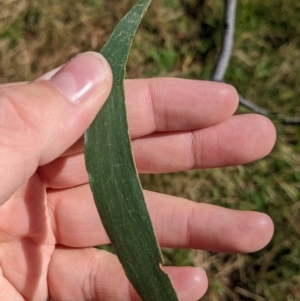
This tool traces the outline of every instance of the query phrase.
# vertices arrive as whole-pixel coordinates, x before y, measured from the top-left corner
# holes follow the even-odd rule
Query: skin
[[[56,83],[62,78],[53,74],[67,70],[74,73],[90,74],[101,68],[94,54],[86,53],[76,58],[62,67],[43,76],[34,82],[0,85],[0,204],[0,300],[16,301],[23,300],[68,300],[135,301],[140,300],[128,281],[116,257],[109,253],[91,248],[95,245],[108,244],[109,240],[98,216],[89,187],[84,162],[82,135],[105,101],[110,91],[112,78],[106,62],[106,80],[95,85],[93,92],[88,94],[82,102],[71,103]],[[138,171],[142,173],[159,173],[242,164],[264,157],[270,152],[274,144],[276,135],[273,124],[264,117],[252,114],[239,116],[233,116],[238,104],[238,95],[233,87],[222,83],[166,78],[130,80],[125,81],[126,101],[132,145]],[[273,224],[270,218],[263,213],[232,210],[144,190],[146,201],[160,245],[164,247],[194,248],[219,252],[248,253],[262,249],[270,240],[273,233]],[[208,284],[205,273],[201,268],[185,267],[169,267],[164,269],[169,275],[181,301],[198,300],[205,293]]]

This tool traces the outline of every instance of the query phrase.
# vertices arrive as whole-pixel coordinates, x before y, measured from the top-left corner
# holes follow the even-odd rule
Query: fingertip
[[[53,74],[49,80],[64,96],[68,100],[72,103],[80,103],[87,100],[93,99],[93,95],[97,94],[98,98],[103,98],[103,103],[109,94],[112,82],[112,74],[111,69],[106,59],[101,54],[94,52],[86,52],[77,56],[64,65]],[[102,93],[106,97],[99,97]]]
[[[205,166],[206,167],[215,167],[245,164],[262,158],[268,155],[273,148],[276,140],[276,131],[274,126],[270,120],[267,117],[256,114],[243,114],[239,115],[236,115],[223,123],[216,126],[213,133],[206,133],[207,138],[217,131],[217,136],[218,138],[217,143],[213,144],[213,147],[208,148],[204,155],[201,156],[208,162],[213,158],[212,152],[216,150],[215,154],[219,154],[221,159],[221,160]],[[206,137],[203,134],[202,137]]]
[[[272,150],[275,144],[277,134],[275,126],[270,119],[266,117],[261,115],[256,115],[259,116],[261,124],[261,128],[266,138],[266,149],[265,147],[266,152],[265,156],[269,154]]]
[[[232,114],[236,111],[239,105],[239,96],[237,91],[235,87],[229,84],[225,83],[218,83],[220,86],[219,93],[221,97],[220,96],[221,100],[223,97],[226,101],[227,106],[232,109]]]
[[[267,214],[258,212],[255,212],[255,216],[254,225],[255,230],[253,233],[254,238],[252,239],[252,243],[249,247],[249,249],[245,251],[248,252],[255,252],[265,247],[271,240],[273,236],[274,232],[274,224],[271,218]]]
[[[206,110],[206,116],[203,116],[204,120],[207,119],[205,127],[215,125],[224,121],[231,117],[236,111],[239,105],[239,96],[237,91],[234,86],[224,83],[220,82],[204,81],[200,81],[198,87],[202,89],[202,97],[207,100],[202,105],[202,111],[204,107]]]
[[[240,253],[250,253],[258,251],[262,249],[269,243],[273,236],[274,230],[274,225],[272,220],[267,214],[258,212],[248,211],[236,211],[236,219],[232,218],[235,220],[235,230],[232,229],[228,236],[232,237],[231,245],[227,250],[231,252]]]
[[[164,271],[168,274],[175,289],[177,293],[178,297],[180,301],[195,301],[200,299],[204,295],[207,290],[208,286],[208,280],[205,272],[202,268],[198,267],[164,267]]]
[[[251,126],[247,128],[252,131],[249,133],[252,137],[252,141],[251,146],[249,142],[249,150],[258,150],[256,159],[260,159],[268,155],[272,150],[275,144],[276,140],[276,129],[274,125],[270,119],[262,115],[254,114],[247,114],[247,119],[251,122]],[[258,148],[258,144],[260,147]],[[241,115],[244,116],[246,115]]]

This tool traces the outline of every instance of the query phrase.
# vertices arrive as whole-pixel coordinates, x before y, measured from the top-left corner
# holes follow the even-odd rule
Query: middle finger
[[[203,129],[191,131],[185,131],[166,133],[156,133],[142,138],[134,139],[132,143],[133,152],[138,172],[141,173],[162,173],[183,171],[193,169],[219,167],[233,165],[244,164],[260,158],[268,154],[274,144],[275,138],[275,134],[274,127],[268,119],[262,116],[250,114],[244,115],[234,116],[220,124]],[[74,145],[73,150],[73,154],[66,155],[40,168],[40,174],[48,187],[61,189],[83,184],[88,183],[88,178],[85,166],[84,154],[80,151],[83,141],[79,141]],[[78,154],[74,151],[77,147]]]

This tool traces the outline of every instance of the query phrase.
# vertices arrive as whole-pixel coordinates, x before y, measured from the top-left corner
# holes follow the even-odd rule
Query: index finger
[[[229,118],[236,111],[238,104],[238,95],[234,87],[227,84],[207,81],[191,80],[175,78],[154,78],[150,79],[143,79],[125,80],[125,95],[129,129],[129,133],[132,139],[142,137],[155,132],[187,131],[197,129],[205,128],[222,122]],[[64,155],[68,155],[77,153],[83,150],[83,138],[67,151]]]
[[[148,135],[154,132],[193,130],[215,125],[229,118],[235,111],[238,105],[238,95],[234,87],[226,84],[207,81],[191,80],[175,78],[154,78],[150,79],[127,80],[125,83],[126,105],[128,114],[129,130],[131,138],[135,138]]]

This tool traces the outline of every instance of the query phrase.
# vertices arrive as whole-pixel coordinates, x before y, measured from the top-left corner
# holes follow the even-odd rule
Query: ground
[[[278,135],[276,146],[270,155],[263,160],[243,166],[156,176],[150,175],[142,176],[143,187],[189,198],[195,201],[212,203],[232,208],[257,210],[268,213],[275,223],[275,235],[270,244],[262,251],[248,255],[214,254],[206,251],[184,250],[163,250],[167,263],[181,265],[189,264],[205,267],[210,279],[210,289],[202,301],[272,300],[300,300],[300,126],[286,126],[279,122],[285,116],[300,117],[300,2],[293,0],[239,0],[235,44],[226,80],[237,88],[239,92],[249,99],[272,112]],[[79,1],[63,0],[2,0],[0,14],[0,83],[30,80],[63,63],[69,58],[82,51],[99,50],[117,22],[135,1],[95,0]],[[210,79],[220,49],[223,24],[224,1],[182,0],[154,0],[136,37],[129,61],[127,77],[172,76],[201,79]],[[248,112],[243,107],[237,113]]]

